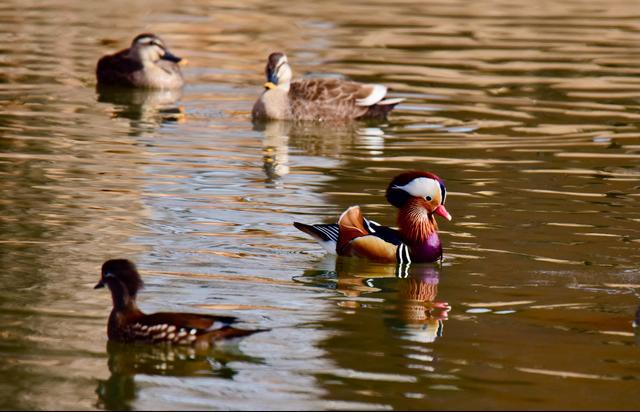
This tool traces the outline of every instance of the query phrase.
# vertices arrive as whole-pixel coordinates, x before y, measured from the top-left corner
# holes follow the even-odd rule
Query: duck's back
[[[110,316],[108,326],[108,336],[110,340],[125,342],[133,342],[137,341],[151,343],[169,342],[175,344],[194,344],[202,346],[207,346],[216,341],[246,336],[263,330],[250,330],[240,329],[230,326],[237,321],[236,317],[186,313],[163,312],[146,315],[138,309],[121,311],[113,310]]]
[[[96,72],[98,83],[104,85],[131,86],[136,86],[135,82],[136,72],[140,72],[143,68],[141,63],[128,57],[128,48],[115,54],[103,56],[98,62]]]
[[[365,115],[370,107],[357,105],[357,100],[366,97],[370,91],[364,84],[336,79],[313,78],[311,79],[304,79],[292,82],[289,95],[291,110],[294,118],[302,120],[356,119]]]

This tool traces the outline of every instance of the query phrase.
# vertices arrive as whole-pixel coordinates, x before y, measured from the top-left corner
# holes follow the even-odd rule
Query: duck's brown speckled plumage
[[[365,99],[372,91],[371,85],[337,79],[312,78],[292,82],[289,97],[292,118],[300,120],[327,120],[339,118],[358,119],[383,119],[394,108],[396,104],[363,106],[355,104],[357,99]]]
[[[200,314],[164,312],[151,314],[145,314],[138,307],[136,302],[137,292],[142,286],[142,281],[134,264],[127,260],[122,259],[108,260],[103,264],[101,278],[96,288],[108,286],[111,292],[113,301],[113,308],[108,320],[107,335],[110,340],[122,342],[169,343],[175,345],[192,345],[202,348],[208,347],[217,341],[246,336],[263,330],[248,330],[240,329],[230,326],[236,321],[235,317]]]
[[[362,119],[384,119],[387,115],[402,99],[386,99],[386,87],[381,85],[365,84],[347,80],[327,78],[312,78],[290,81],[290,68],[284,54],[280,53],[273,53],[269,57],[266,70],[268,80],[272,80],[278,83],[267,83],[273,87],[264,91],[254,105],[252,115],[254,119],[269,119],[315,121],[349,120]],[[285,65],[287,70],[282,74],[278,74]]]

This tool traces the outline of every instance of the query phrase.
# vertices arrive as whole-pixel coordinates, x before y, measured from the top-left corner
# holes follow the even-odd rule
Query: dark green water
[[[635,1],[434,1],[321,3],[192,1],[93,2],[89,1],[8,1],[0,9],[0,409],[639,409],[640,347],[630,322],[640,301],[640,10]],[[439,224],[446,254],[442,267],[414,266],[408,279],[396,278],[394,267],[331,257],[290,223],[332,221],[349,205],[360,204],[368,217],[393,226],[396,214],[383,197],[390,178],[407,169],[431,170],[445,179],[448,188],[447,207],[455,219]],[[326,128],[274,123],[255,128],[250,121],[251,105],[261,90],[265,57],[274,50],[286,51],[296,74],[339,74],[392,87],[392,96],[407,98],[385,123]],[[102,261],[118,256],[137,261],[147,285],[139,300],[145,311],[197,311],[240,316],[248,327],[273,329],[209,354],[106,344],[106,321],[111,303],[107,292],[93,290]],[[175,54],[187,58],[186,87],[179,93],[97,94],[93,71],[98,57],[126,46],[135,35],[146,30],[162,35]]]

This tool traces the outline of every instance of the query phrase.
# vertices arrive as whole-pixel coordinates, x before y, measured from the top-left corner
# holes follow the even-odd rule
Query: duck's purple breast
[[[411,260],[414,262],[434,262],[438,260],[442,255],[442,246],[437,232],[432,232],[429,236],[426,241],[421,244],[411,246]]]

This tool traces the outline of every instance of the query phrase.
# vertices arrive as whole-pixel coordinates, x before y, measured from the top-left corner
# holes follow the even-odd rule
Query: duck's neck
[[[280,82],[276,87],[277,90],[280,90],[286,93],[287,93],[290,91],[291,83],[289,82]]]
[[[117,280],[109,281],[108,285],[111,291],[113,303],[113,311],[137,311],[138,309],[136,301],[136,297],[135,293],[131,294],[123,283]]]
[[[438,260],[442,255],[442,248],[438,233],[438,227],[433,214],[428,213],[423,206],[417,203],[411,203],[400,209],[398,216],[398,226],[403,237],[409,248],[412,260],[416,262],[433,262]]]
[[[428,241],[432,234],[437,233],[438,227],[434,215],[429,213],[424,207],[417,202],[409,201],[409,203],[399,210],[397,222],[401,233],[407,242],[411,246],[424,244]]]
[[[283,120],[291,118],[291,110],[288,92],[288,83],[286,87],[281,84],[274,88],[265,91],[262,95],[254,109],[263,116],[269,119],[274,119]]]

